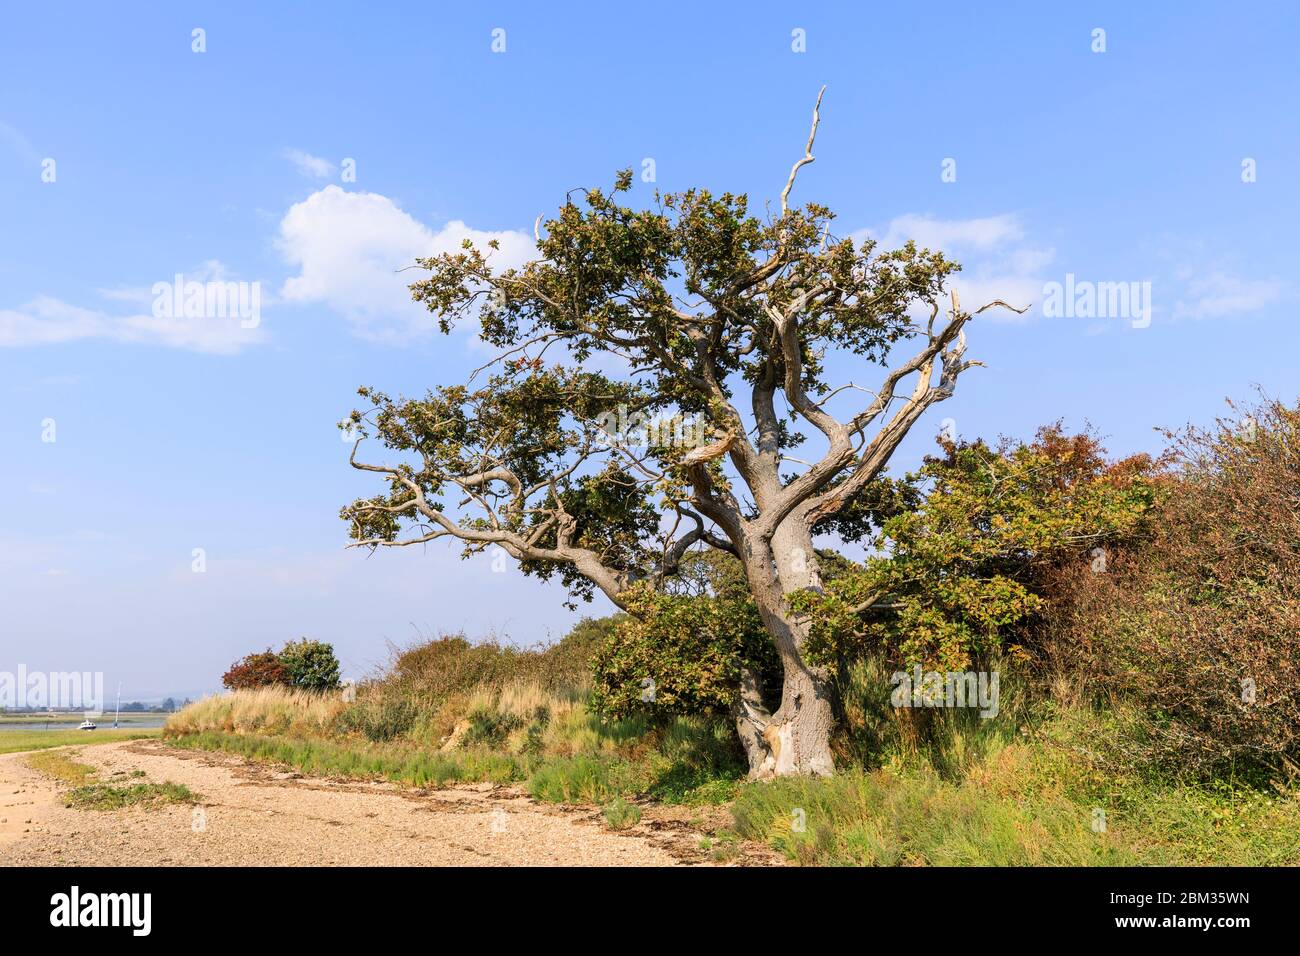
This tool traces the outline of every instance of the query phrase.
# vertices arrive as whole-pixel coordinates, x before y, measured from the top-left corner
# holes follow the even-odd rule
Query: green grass
[[[169,782],[160,784],[142,781],[134,783],[113,779],[108,782],[98,782],[96,768],[73,760],[80,750],[43,750],[31,754],[24,759],[29,766],[69,787],[63,798],[66,806],[82,809],[109,810],[133,806],[153,807],[173,803],[198,803],[198,797],[185,786]],[[145,777],[145,771],[135,770],[129,772],[123,771],[113,774],[113,778],[139,779]]]
[[[536,798],[550,802],[588,802],[602,805],[618,797],[648,796],[666,803],[713,804],[729,801],[744,774],[728,729],[719,722],[685,719],[654,729],[637,720],[603,723],[580,707],[545,721],[506,720],[478,710],[460,749],[444,752],[411,737],[377,742],[354,735],[234,733],[215,729],[170,735],[168,739],[178,746],[235,753],[251,759],[285,765],[308,774],[386,780],[418,787],[480,782],[525,784]]]
[[[72,745],[84,746],[158,737],[163,733],[161,728],[121,728],[117,729],[100,729],[95,731],[63,730],[0,730],[0,754],[27,751],[32,751]]]
[[[47,750],[34,753],[26,758],[26,763],[35,770],[52,777],[69,786],[78,786],[95,777],[95,768],[71,759],[79,753],[75,750],[63,751]]]
[[[173,738],[168,741],[179,747],[230,752],[261,762],[282,764],[308,774],[373,779],[381,778],[418,787],[474,782],[506,783],[527,778],[527,762],[511,755],[479,750],[443,753],[413,744],[399,742],[380,744],[348,739],[278,737],[249,734],[234,734],[207,731]]]
[[[636,789],[638,781],[635,767],[623,761],[581,755],[572,757],[552,759],[539,766],[528,781],[529,793],[535,798],[545,802],[602,804]]]
[[[90,784],[74,788],[64,796],[66,806],[82,809],[101,810],[112,810],[135,806],[142,806],[150,808],[173,803],[193,804],[199,801],[197,796],[184,785],[168,782],[163,784],[149,783],[140,783],[122,786],[100,783]]]
[[[1087,865],[1124,866],[1140,862],[1113,827],[1102,833],[1094,832],[1089,808],[1044,796],[1032,801],[994,796],[978,786],[949,784],[933,775],[914,776],[879,770],[871,772],[849,772],[830,779],[787,778],[744,788],[732,808],[739,835],[771,844],[796,863],[830,865],[984,865],[988,866]]]

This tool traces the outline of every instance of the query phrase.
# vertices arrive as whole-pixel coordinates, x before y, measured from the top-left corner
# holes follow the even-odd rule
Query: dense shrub
[[[1270,400],[1235,422],[1221,421],[1211,430],[1192,429],[1176,437],[1178,479],[1159,511],[1150,540],[1112,556],[1103,574],[1063,568],[1045,625],[1055,669],[1142,705],[1151,716],[1150,753],[1172,770],[1201,774],[1256,765],[1277,769],[1300,762],[1300,470],[1300,411]]]
[[[223,686],[231,690],[250,689],[273,685],[289,686],[290,682],[289,674],[277,654],[268,648],[265,652],[250,654],[234,663],[222,678]]]
[[[594,657],[592,705],[598,712],[619,718],[638,713],[659,722],[677,715],[727,713],[739,695],[742,665],[754,661],[767,662],[766,671],[776,672],[776,660],[770,641],[752,600],[708,595],[691,597],[661,594],[645,590],[630,600],[631,611],[608,636]]]
[[[327,690],[339,687],[340,666],[331,644],[304,639],[294,642],[287,642],[278,654],[269,648],[263,652],[251,654],[233,664],[222,679],[223,685],[231,690],[248,689],[276,685],[293,687],[305,690]]]
[[[1110,463],[1096,437],[1088,433],[1067,435],[1058,423],[1041,429],[1031,443],[940,442],[944,454],[927,460],[917,473],[907,476],[919,502],[888,517],[874,543],[878,551],[857,568],[828,581],[824,593],[807,591],[791,601],[812,617],[811,653],[825,662],[844,662],[883,651],[896,663],[959,671],[999,653],[1023,649],[1028,623],[1044,606],[1044,591],[1055,567],[1090,563],[1103,550],[1133,540],[1144,532],[1146,518],[1163,485],[1159,463],[1141,455]]]
[[[308,690],[325,690],[337,688],[340,683],[340,666],[331,644],[303,638],[295,642],[288,642],[279,654],[279,658],[287,673],[292,686]]]

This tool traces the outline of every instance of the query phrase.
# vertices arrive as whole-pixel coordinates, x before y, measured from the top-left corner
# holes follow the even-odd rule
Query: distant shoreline
[[[84,711],[58,712],[51,715],[39,714],[0,714],[0,728],[7,726],[26,726],[36,724],[80,724],[85,718]],[[133,712],[121,714],[117,719],[120,725],[137,724],[148,722],[163,722],[171,714],[168,712]],[[92,718],[96,723],[111,726],[114,718],[110,712]]]

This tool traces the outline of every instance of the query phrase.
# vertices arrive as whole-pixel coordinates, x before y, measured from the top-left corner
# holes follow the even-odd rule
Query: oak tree
[[[383,489],[342,509],[357,547],[393,547],[447,539],[460,542],[467,556],[498,546],[532,576],[560,579],[578,599],[601,594],[626,612],[653,605],[637,595],[661,589],[692,551],[709,547],[735,556],[782,671],[780,691],[766,696],[755,675],[741,667],[732,712],[754,776],[831,772],[832,693],[826,669],[807,659],[810,619],[791,606],[792,595],[822,586],[813,535],[861,532],[865,499],[903,437],[928,408],[950,396],[967,368],[965,325],[1000,300],[967,312],[946,284],[959,265],[911,242],[893,251],[832,233],[833,212],[816,202],[794,209],[789,202],[800,169],[812,161],[821,100],[819,93],[804,154],[793,164],[775,209],[753,215],[746,196],[698,189],[656,196],[644,209],[625,204],[632,172],[620,172],[612,188],[570,195],[554,217],[535,226],[536,259],[516,269],[494,266],[495,241],[416,261],[428,273],[410,287],[446,332],[467,318],[500,354],[462,384],[439,385],[420,398],[395,398],[369,387],[360,391],[373,407],[353,412],[347,427],[359,429],[351,464],[382,479]],[[874,384],[832,380],[832,368],[880,369]],[[397,457],[387,462],[361,455],[361,445],[372,436]]]

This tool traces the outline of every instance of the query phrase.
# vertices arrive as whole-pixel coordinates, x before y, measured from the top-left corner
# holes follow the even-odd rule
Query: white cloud
[[[1240,278],[1217,268],[1204,272],[1182,269],[1177,276],[1186,282],[1185,295],[1174,304],[1173,318],[1219,318],[1253,312],[1279,301],[1286,287],[1286,283],[1278,279],[1253,280]]]
[[[337,167],[332,161],[312,155],[302,150],[291,148],[286,148],[281,155],[292,163],[300,174],[308,178],[317,179],[331,178]]]
[[[1012,214],[960,220],[945,220],[919,214],[906,214],[895,218],[882,230],[861,230],[852,236],[858,241],[865,237],[878,238],[880,251],[895,250],[911,238],[920,247],[943,252],[949,259],[959,262],[963,268],[948,284],[956,290],[965,308],[978,307],[997,298],[1019,307],[1035,304],[1041,299],[1045,276],[1044,271],[1055,255],[1054,249],[1024,244],[1025,230],[1018,217]],[[991,320],[1014,321],[1023,318],[1016,313],[997,308],[983,314]]]
[[[15,310],[0,310],[0,347],[17,347],[52,344],[109,335],[110,322],[107,317],[102,313],[73,306],[56,299],[42,296]]]
[[[491,238],[499,241],[500,249],[492,255],[491,263],[500,268],[522,265],[534,255],[533,237],[518,231],[491,232],[472,229],[461,221],[451,221],[436,232],[412,217],[386,196],[374,193],[350,192],[331,184],[291,207],[281,221],[278,244],[287,261],[298,268],[298,274],[287,278],[279,293],[285,301],[324,304],[343,315],[364,338],[399,343],[433,332],[436,327],[432,315],[411,300],[409,286],[421,273],[400,271],[413,265],[415,259],[458,250],[466,237],[483,249]]]
[[[30,347],[93,339],[167,347],[217,354],[234,354],[246,347],[266,341],[267,335],[260,325],[260,306],[266,303],[266,297],[260,295],[262,283],[254,283],[259,294],[257,315],[242,319],[233,310],[234,300],[230,301],[231,313],[226,317],[211,316],[155,315],[153,305],[157,295],[151,286],[125,287],[97,290],[102,297],[135,307],[137,311],[126,315],[113,315],[101,310],[81,307],[50,296],[40,296],[16,309],[0,311],[0,347]],[[207,260],[197,268],[180,274],[185,283],[228,283],[233,280],[226,268],[219,260]],[[177,275],[171,274],[158,279],[174,287]]]
[[[266,335],[261,327],[244,328],[237,317],[222,318],[158,317],[150,313],[114,316],[101,311],[79,307],[54,298],[41,296],[15,310],[0,310],[0,347],[29,347],[95,339],[137,344],[156,345],[217,354],[233,354],[248,346],[265,341]]]
[[[941,220],[917,214],[907,214],[891,220],[882,243],[885,249],[898,248],[910,238],[923,248],[946,251],[957,248],[984,251],[1002,248],[1009,242],[1023,238],[1023,228],[1014,214],[963,220]]]

